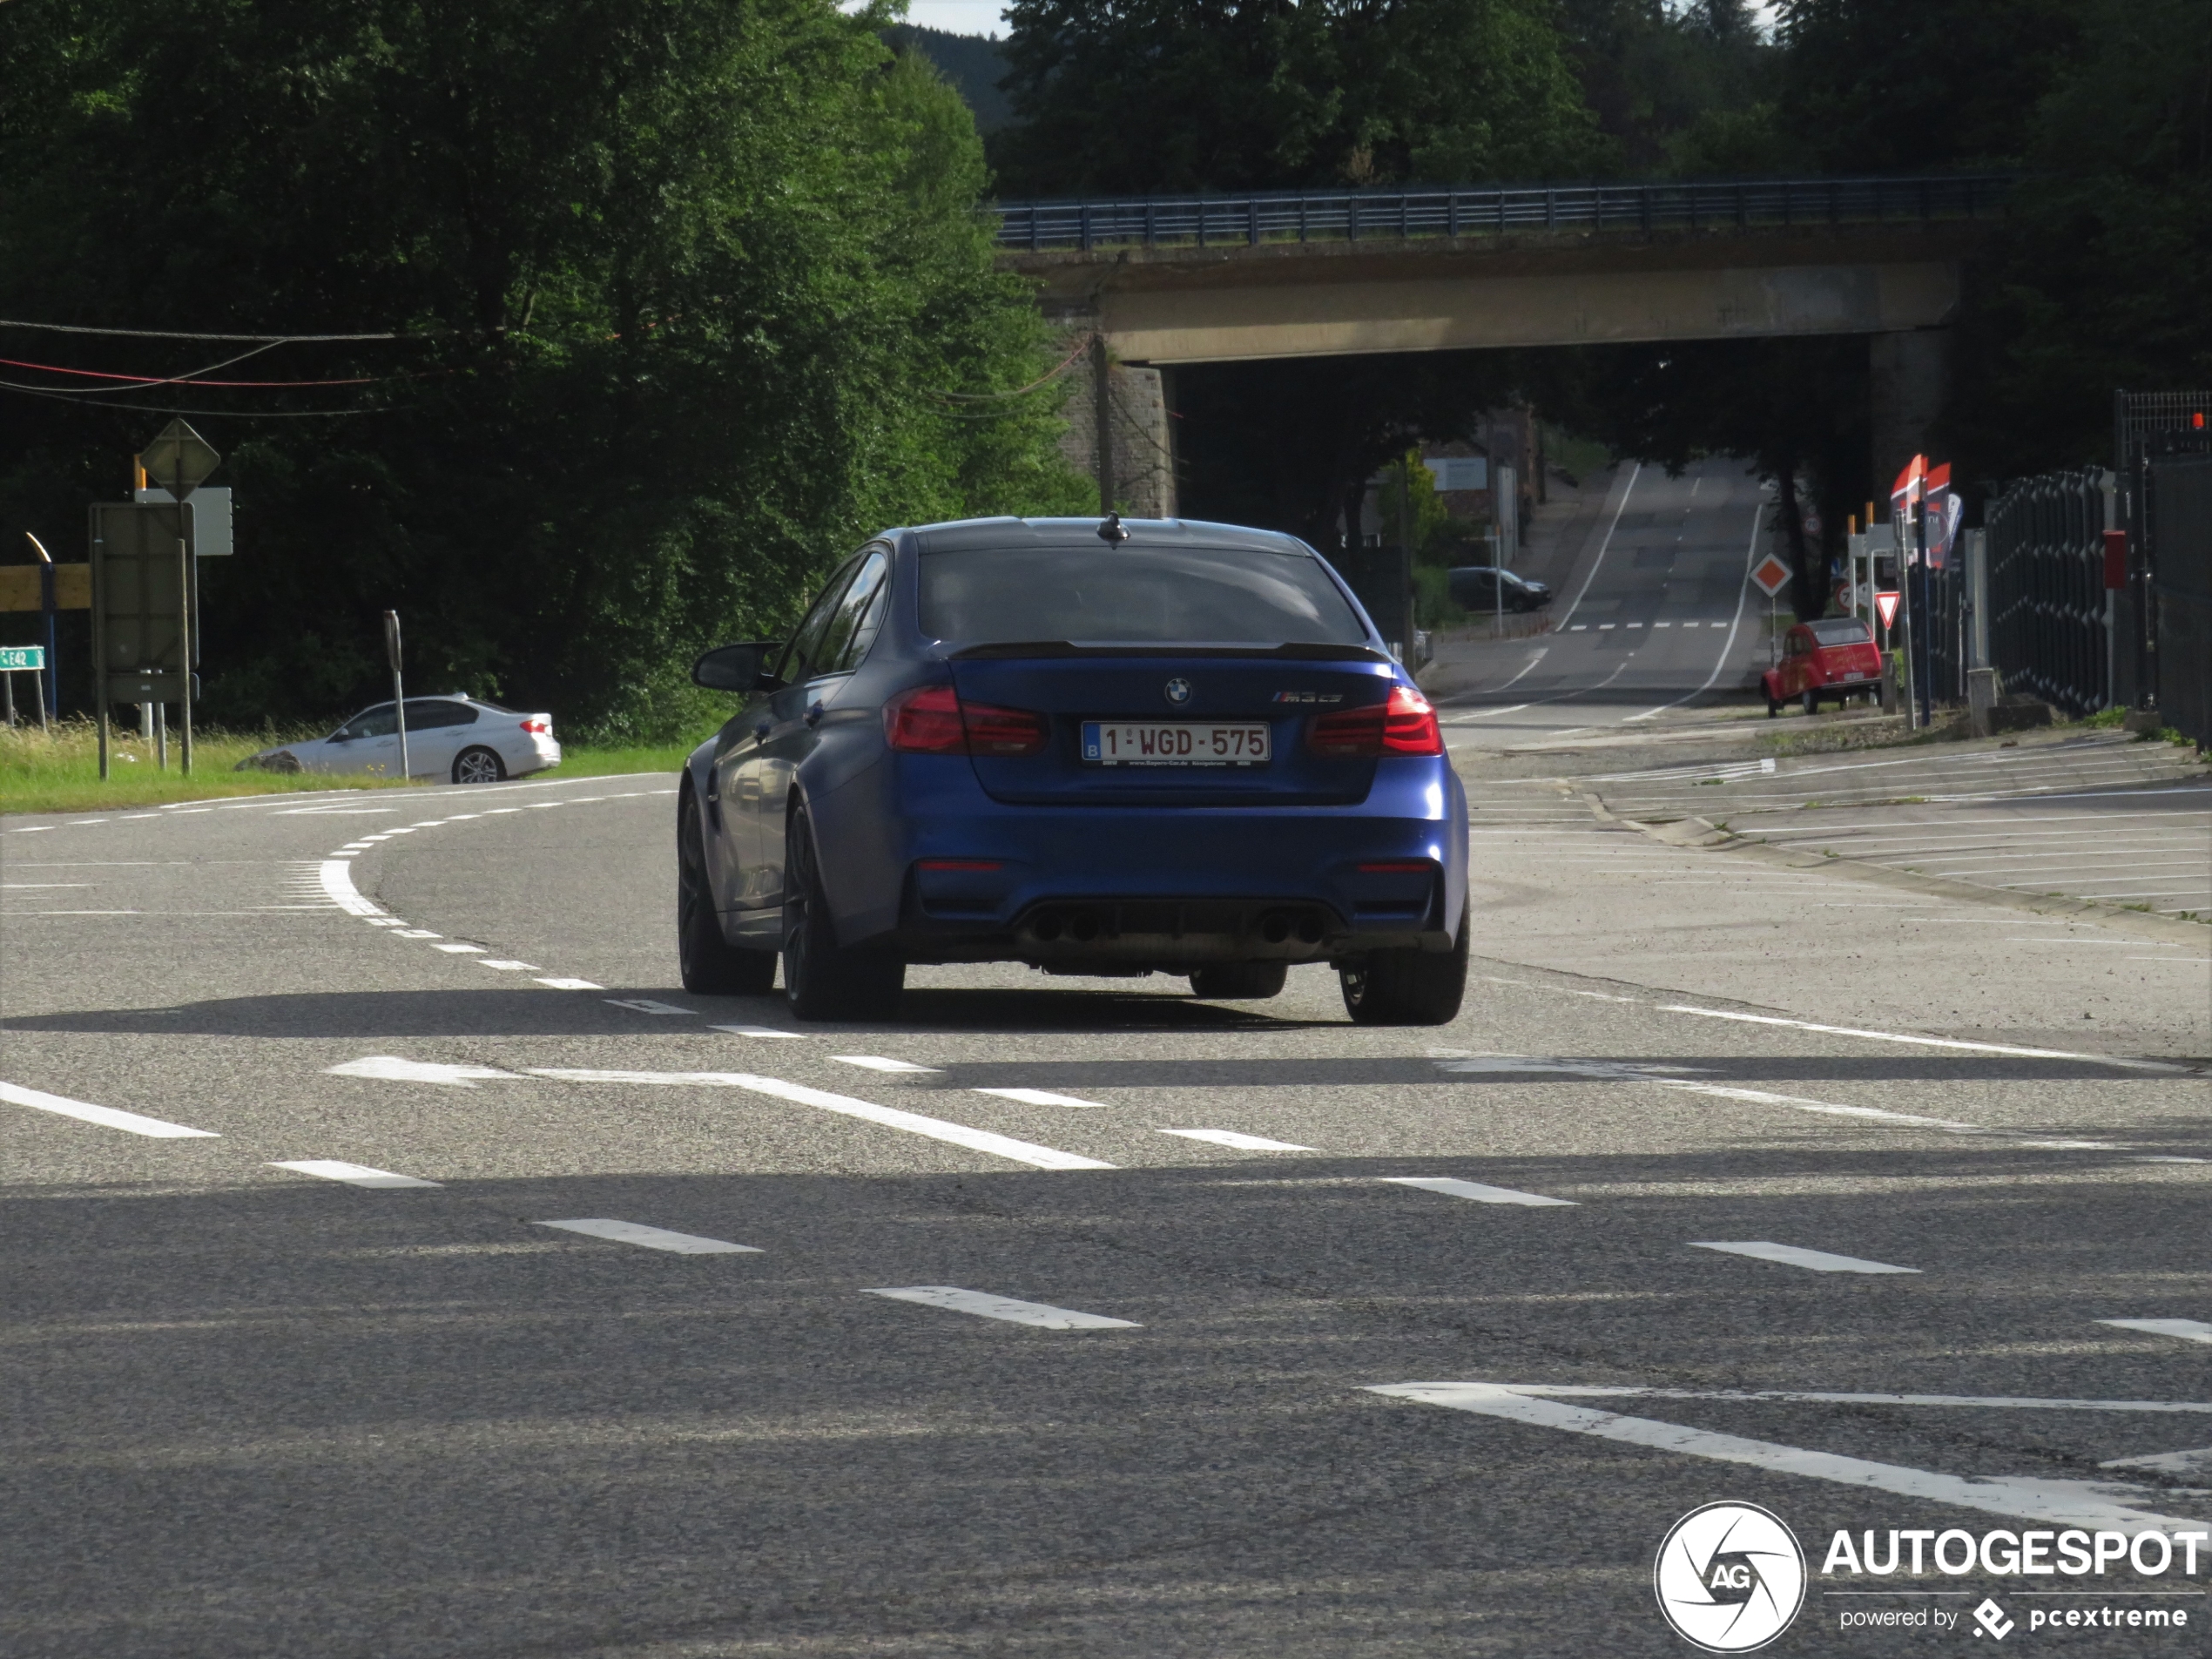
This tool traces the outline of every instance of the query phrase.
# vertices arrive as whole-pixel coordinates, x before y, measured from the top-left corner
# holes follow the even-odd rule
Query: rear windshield
[[[1816,643],[1823,647],[1868,642],[1871,637],[1869,625],[1863,620],[1852,618],[1818,620],[1809,625]]]
[[[925,635],[964,645],[1003,642],[1289,644],[1363,644],[1366,637],[1355,613],[1316,558],[1308,554],[1217,547],[1109,547],[1103,544],[1041,551],[1034,547],[931,550],[920,563],[920,623]]]

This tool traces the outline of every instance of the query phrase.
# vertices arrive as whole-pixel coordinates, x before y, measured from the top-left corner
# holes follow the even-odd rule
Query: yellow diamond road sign
[[[1774,555],[1769,554],[1751,571],[1750,579],[1770,598],[1775,597],[1791,577],[1790,567]]]
[[[180,419],[173,421],[146,448],[140,460],[147,474],[179,501],[185,500],[219,464],[221,457],[189,424]]]

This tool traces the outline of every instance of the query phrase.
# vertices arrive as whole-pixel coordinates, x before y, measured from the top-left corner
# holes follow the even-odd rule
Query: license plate
[[[1089,765],[1154,766],[1248,766],[1266,765],[1271,757],[1271,726],[1266,721],[1250,722],[1083,722],[1081,728],[1083,762]]]

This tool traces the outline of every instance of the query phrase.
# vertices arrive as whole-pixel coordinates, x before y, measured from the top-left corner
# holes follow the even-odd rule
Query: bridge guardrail
[[[1914,224],[2000,216],[2015,179],[2011,174],[1955,174],[1912,177],[1678,181],[1252,193],[1001,203],[983,211],[999,215],[999,247],[1037,251],[1117,246],[1258,246],[1272,241],[1358,240],[1363,237],[1451,237],[1545,229],[1680,229],[1858,224]]]

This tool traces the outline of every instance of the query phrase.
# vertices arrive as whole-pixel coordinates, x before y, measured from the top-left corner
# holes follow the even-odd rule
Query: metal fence
[[[2091,471],[2046,475],[2015,482],[1986,509],[1991,661],[2006,692],[2029,692],[2077,715],[2105,707],[2110,697],[2103,536],[2107,523],[2109,474]]]
[[[2212,454],[2154,456],[2144,464],[2141,523],[2155,603],[2158,703],[2164,722],[2194,738],[2200,746],[2212,746]]]
[[[1206,246],[1381,238],[1452,237],[1541,230],[1642,230],[1885,224],[1912,225],[2000,216],[2013,181],[2009,174],[1681,181],[1317,192],[1004,203],[986,210],[999,215],[999,246],[1035,251],[1132,245]]]
[[[2146,455],[2178,438],[2202,443],[2212,438],[2212,391],[2132,393],[2122,390],[2114,393],[2114,465],[2125,473]]]
[[[1915,593],[1915,601],[1925,600],[1925,605],[1916,605],[1913,626],[1927,631],[1924,667],[1929,677],[1929,698],[1934,704],[1950,704],[1966,701],[1969,654],[1967,600],[1963,547],[1953,547],[1944,569],[1927,571],[1925,595]]]

